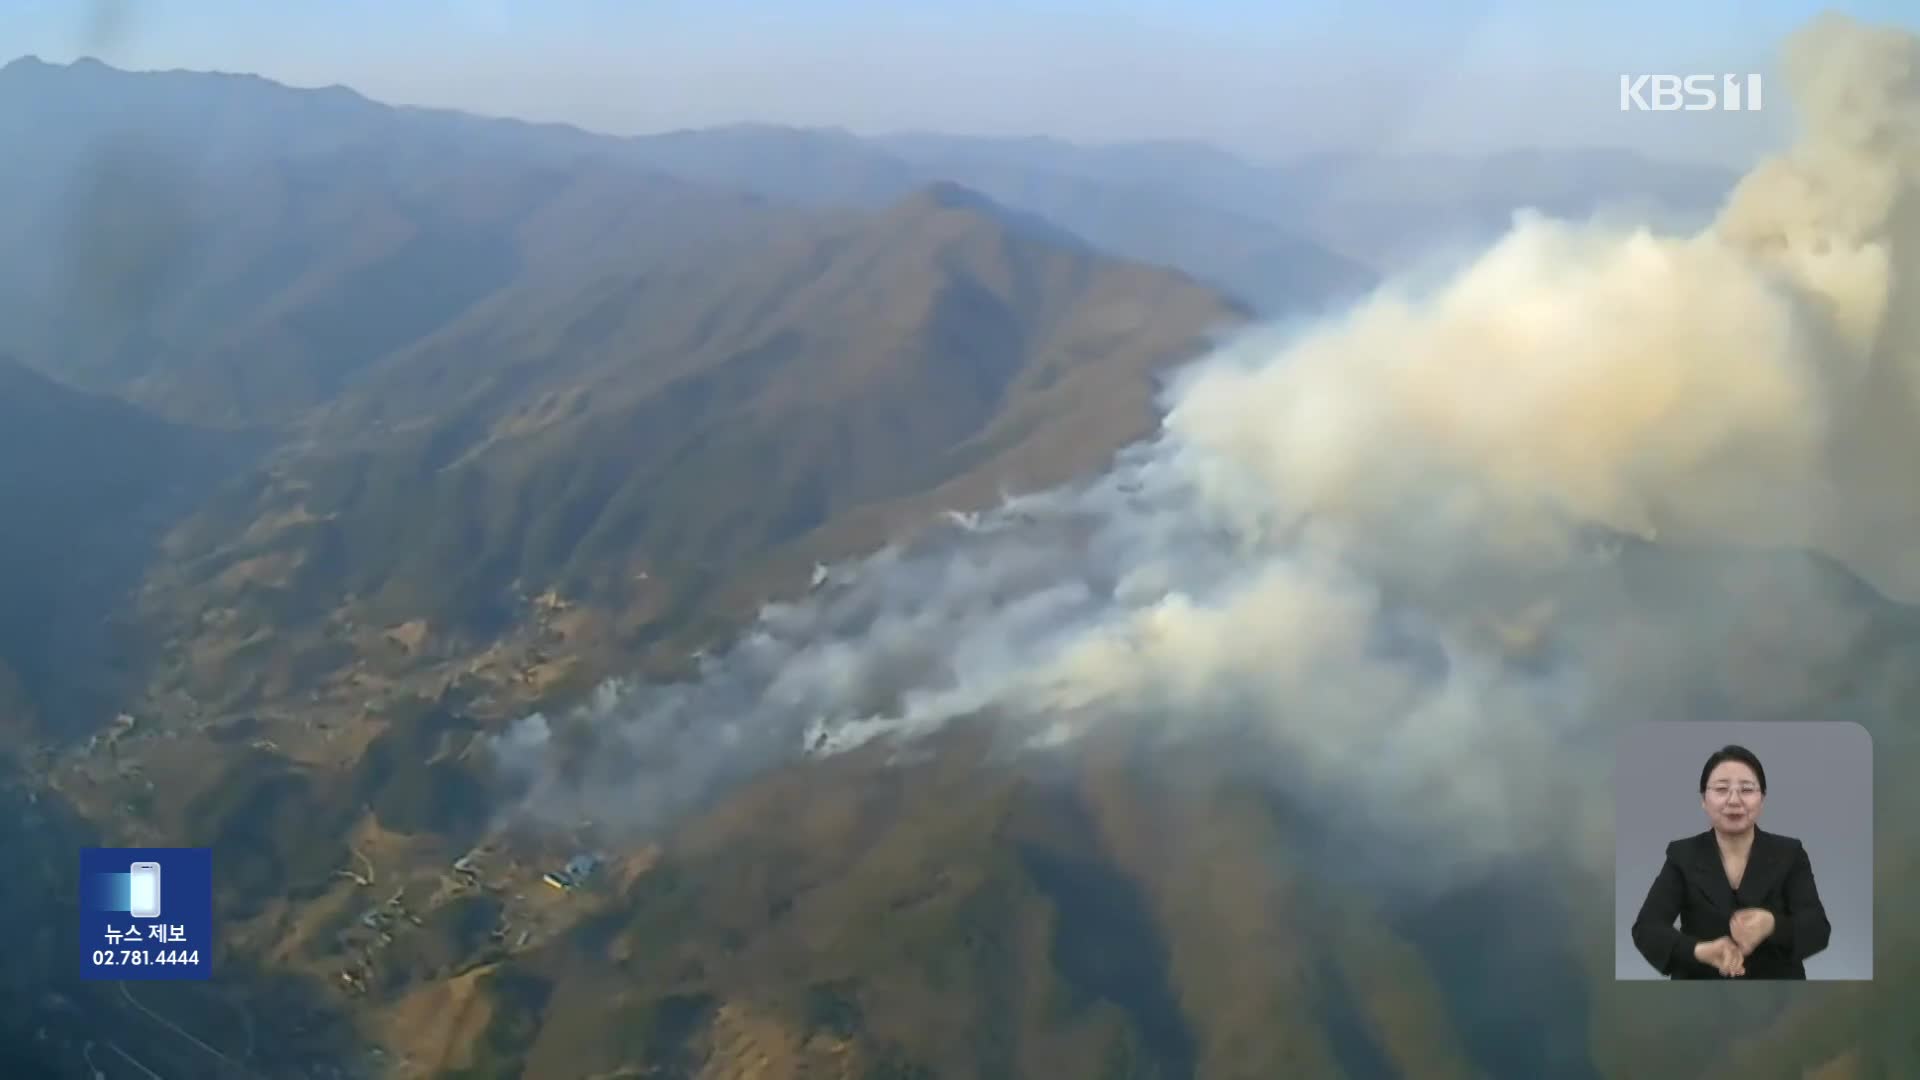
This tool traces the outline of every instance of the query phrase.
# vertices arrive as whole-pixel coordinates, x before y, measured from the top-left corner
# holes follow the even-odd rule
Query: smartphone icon
[[[136,918],[157,918],[161,912],[161,866],[155,862],[133,862],[130,868],[130,914]]]

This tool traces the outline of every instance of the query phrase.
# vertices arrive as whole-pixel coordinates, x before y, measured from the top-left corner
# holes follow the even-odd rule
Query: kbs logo
[[[1760,74],[1690,75],[1645,75],[1633,76],[1622,74],[1620,78],[1620,111],[1761,111],[1763,99],[1763,82]]]

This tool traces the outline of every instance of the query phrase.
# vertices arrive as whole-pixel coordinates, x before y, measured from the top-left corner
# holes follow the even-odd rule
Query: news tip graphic
[[[204,848],[85,848],[81,850],[79,882],[81,977],[88,980],[205,980],[210,978],[212,954],[211,850]]]

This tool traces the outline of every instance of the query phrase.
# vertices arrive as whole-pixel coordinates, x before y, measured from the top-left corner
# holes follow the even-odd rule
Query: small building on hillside
[[[591,854],[579,854],[570,859],[561,870],[544,874],[542,880],[551,887],[563,891],[570,891],[586,883],[596,871],[601,861],[599,856]]]

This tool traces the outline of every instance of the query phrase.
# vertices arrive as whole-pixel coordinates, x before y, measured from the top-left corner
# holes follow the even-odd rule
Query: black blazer
[[[1711,830],[1668,844],[1665,863],[1643,902],[1632,928],[1632,938],[1640,953],[1661,973],[1675,979],[1721,979],[1717,969],[1693,958],[1695,944],[1728,935],[1733,912],[1749,907],[1771,910],[1776,924],[1772,934],[1746,959],[1745,979],[1806,979],[1804,960],[1828,947],[1831,928],[1817,891],[1810,861],[1799,839],[1763,832],[1757,828],[1740,888],[1730,886]]]

